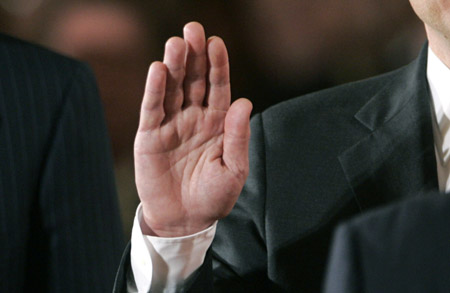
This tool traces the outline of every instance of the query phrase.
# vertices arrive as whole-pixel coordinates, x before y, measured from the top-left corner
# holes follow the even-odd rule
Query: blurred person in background
[[[0,38],[0,246],[0,292],[110,292],[114,278],[114,266],[118,264],[123,246],[123,239],[113,175],[111,153],[103,112],[93,74],[85,64],[54,53],[48,50],[2,34]]]
[[[0,241],[0,292],[110,292],[114,278],[113,266],[117,265],[124,244],[112,167],[111,149],[104,119],[104,115],[93,73],[85,64],[6,35],[0,35]],[[36,22],[42,14],[42,9],[50,7],[48,1],[40,0],[12,1],[0,1],[1,31],[38,42],[42,29]]]

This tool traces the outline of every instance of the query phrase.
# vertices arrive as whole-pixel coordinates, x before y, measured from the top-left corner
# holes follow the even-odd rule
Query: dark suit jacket
[[[112,289],[115,269],[119,262],[122,245],[121,228],[112,170],[112,164],[102,109],[92,72],[80,62],[50,52],[44,49],[0,34],[0,292],[107,292]]]
[[[204,265],[186,284],[185,290],[202,292],[214,287],[215,291],[236,292],[278,291],[319,292],[322,282],[332,230],[338,221],[374,207],[412,196],[419,191],[437,187],[436,165],[433,142],[430,97],[426,76],[426,47],[415,62],[399,70],[366,80],[352,83],[308,95],[279,104],[253,117],[251,122],[250,173],[243,191],[230,215],[219,222],[215,239]],[[124,284],[123,279],[126,268],[120,268],[116,288]]]
[[[352,220],[339,227],[336,232],[327,275],[325,289],[325,293],[380,292],[450,292],[450,199],[448,195],[433,193],[424,198],[417,199],[372,212]]]

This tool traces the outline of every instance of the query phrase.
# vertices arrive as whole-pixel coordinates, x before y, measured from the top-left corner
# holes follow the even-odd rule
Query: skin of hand
[[[134,149],[135,157],[136,183],[143,210],[143,220],[140,225],[144,234],[165,237],[175,237],[193,234],[205,229],[230,212],[236,201],[247,177],[249,168],[248,149],[250,134],[249,122],[252,106],[249,100],[242,98],[237,100],[230,105],[231,98],[228,55],[224,42],[218,37],[212,37],[206,40],[203,27],[198,22],[191,22],[184,26],[184,38],[172,37],[166,43],[163,62],[153,62],[150,67],[141,109],[139,128],[136,136]]]

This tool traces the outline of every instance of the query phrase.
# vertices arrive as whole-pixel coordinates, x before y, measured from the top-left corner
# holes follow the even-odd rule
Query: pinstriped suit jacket
[[[0,35],[0,292],[108,292],[112,289],[114,274],[123,248],[122,235],[115,190],[109,144],[102,110],[93,76],[90,70],[81,63],[4,35]]]

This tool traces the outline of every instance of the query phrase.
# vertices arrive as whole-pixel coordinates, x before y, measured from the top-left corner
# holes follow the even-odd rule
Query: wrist
[[[189,220],[177,221],[177,223],[168,222],[164,221],[155,221],[152,217],[148,216],[144,207],[143,206],[142,216],[139,222],[142,234],[149,236],[163,237],[167,238],[180,237],[192,235],[202,231],[212,226],[215,221],[211,221],[211,223],[199,224],[192,224]],[[178,224],[181,222],[182,224]]]

